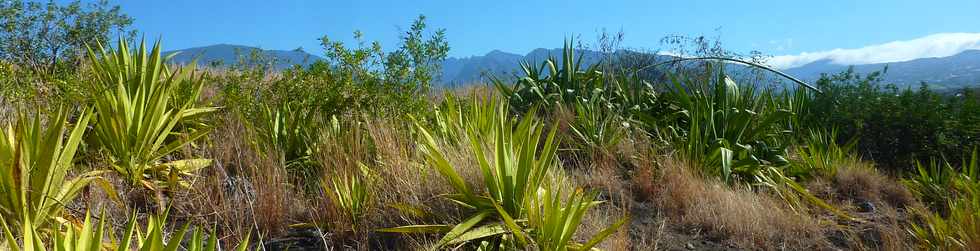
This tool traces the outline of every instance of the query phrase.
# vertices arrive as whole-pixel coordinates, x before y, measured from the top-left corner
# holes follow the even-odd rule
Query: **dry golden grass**
[[[911,205],[915,202],[915,197],[908,189],[895,179],[881,174],[875,169],[867,164],[860,165],[849,165],[840,167],[833,178],[833,182],[834,186],[837,190],[835,194],[842,197],[842,199],[857,202],[862,201],[883,202],[897,208],[905,208]]]
[[[241,122],[235,116],[227,115],[221,118],[220,126],[211,133],[209,142],[203,150],[205,156],[214,159],[214,165],[203,170],[191,189],[182,193],[181,197],[175,199],[178,204],[174,205],[178,214],[206,223],[214,224],[219,227],[218,232],[223,234],[223,239],[238,240],[249,234],[255,238],[268,238],[285,234],[291,224],[309,221],[306,195],[294,187],[291,183],[282,164],[260,154],[247,143],[248,136]]]
[[[692,231],[701,231],[711,238],[743,248],[754,249],[808,249],[824,247],[829,245],[822,235],[821,227],[816,220],[807,215],[797,214],[785,208],[784,203],[764,192],[756,192],[740,187],[731,188],[720,182],[702,178],[690,171],[690,165],[674,160],[667,160],[667,163],[660,163],[663,167],[654,187],[651,197],[663,215],[670,223],[679,225]]]

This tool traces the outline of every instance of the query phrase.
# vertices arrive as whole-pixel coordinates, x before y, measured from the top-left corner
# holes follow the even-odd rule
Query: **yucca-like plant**
[[[484,179],[484,187],[488,193],[484,195],[477,194],[463,179],[446,158],[439,144],[429,131],[420,125],[417,126],[427,161],[433,167],[446,179],[456,192],[446,197],[468,208],[472,208],[476,212],[461,223],[454,226],[444,225],[406,226],[381,230],[389,232],[404,232],[449,231],[435,246],[440,247],[445,245],[463,243],[477,239],[506,234],[503,217],[522,218],[526,216],[526,200],[533,198],[549,170],[557,165],[556,158],[557,145],[554,128],[547,135],[539,152],[539,145],[542,141],[544,125],[534,119],[531,113],[519,122],[509,116],[505,105],[495,107],[493,130],[486,134],[477,134],[476,128],[466,126],[471,153],[476,157]],[[487,153],[484,149],[491,150],[491,159],[487,159]]]
[[[799,166],[802,170],[796,175],[807,175],[803,172],[817,172],[827,177],[831,177],[836,174],[837,167],[850,163],[858,161],[854,156],[854,149],[857,143],[856,139],[849,141],[842,145],[837,143],[838,134],[836,130],[824,131],[826,130],[810,130],[802,145],[796,148],[796,153],[800,160]]]
[[[980,194],[980,190],[973,190],[964,196],[955,198],[947,202],[948,209],[945,215],[924,210],[913,210],[922,218],[921,222],[914,223],[909,226],[909,230],[920,249],[927,250],[969,250],[980,246]]]
[[[371,170],[364,164],[358,163],[359,173],[351,173],[337,172],[332,176],[321,181],[321,185],[330,200],[351,223],[355,231],[359,231],[358,226],[362,218],[370,207],[374,180],[375,176]]]
[[[612,225],[601,231],[584,243],[575,242],[574,235],[588,210],[602,202],[595,200],[596,196],[594,192],[589,193],[579,189],[575,190],[567,199],[562,193],[561,179],[556,179],[557,184],[551,184],[540,189],[538,196],[530,201],[527,220],[529,234],[539,250],[553,250],[557,251],[572,250],[590,250],[628,221],[628,217],[624,217]],[[515,232],[520,232],[519,228],[511,230]]]
[[[201,229],[194,230],[188,243],[184,243],[184,236],[188,234],[189,224],[170,234],[168,241],[164,232],[166,219],[166,214],[150,217],[145,229],[137,228],[136,213],[132,215],[123,238],[119,240],[105,239],[106,228],[106,217],[102,217],[96,225],[87,212],[84,222],[79,226],[68,226],[62,231],[55,231],[52,238],[46,238],[30,227],[32,223],[25,219],[25,225],[22,244],[12,235],[5,220],[0,216],[0,224],[3,228],[6,240],[5,245],[0,247],[15,251],[42,251],[46,250],[65,251],[99,251],[112,250],[123,251],[130,250],[153,251],[175,251],[179,250],[196,251],[216,251],[221,250],[216,233],[212,230],[206,237]],[[247,249],[250,237],[246,236],[234,250],[243,251]]]
[[[483,97],[475,96],[469,98],[471,102],[466,102],[460,101],[460,98],[449,92],[445,92],[445,98],[436,110],[435,123],[437,130],[433,131],[434,135],[443,138],[449,143],[457,145],[461,144],[465,144],[465,134],[469,128],[474,129],[476,134],[487,135],[494,127],[495,119],[497,115],[497,108],[502,105],[500,99],[496,96]]]
[[[807,202],[825,209],[843,218],[852,219],[851,217],[814,196],[801,186],[787,170],[790,166],[786,156],[786,134],[790,132],[786,126],[795,114],[783,107],[772,94],[770,89],[759,91],[753,86],[740,86],[720,71],[715,79],[705,81],[691,80],[685,86],[676,77],[672,79],[673,87],[661,97],[677,109],[673,116],[677,119],[665,128],[683,155],[701,165],[704,173],[717,177],[728,183],[745,183],[770,187],[795,210],[806,210],[802,203]]]
[[[528,219],[531,215],[532,201],[539,200],[539,193],[552,187],[542,186],[552,170],[558,165],[556,155],[558,143],[555,137],[556,129],[552,128],[548,134],[544,134],[545,125],[535,119],[533,109],[520,120],[508,116],[506,105],[494,105],[491,118],[463,121],[479,121],[489,119],[491,128],[485,133],[479,133],[481,124],[463,123],[471,152],[476,158],[483,177],[483,186],[478,189],[469,186],[447,159],[438,142],[426,128],[417,126],[421,139],[421,144],[428,163],[432,166],[446,179],[456,192],[446,197],[474,212],[462,222],[455,225],[419,225],[390,228],[379,230],[385,232],[447,232],[435,246],[462,245],[483,239],[490,239],[484,246],[524,247],[535,243],[526,233],[533,231]],[[540,210],[536,216],[551,217],[567,217],[556,214],[570,211]],[[573,231],[580,222],[574,220],[563,223],[560,228]],[[477,194],[477,190],[485,190],[487,194]],[[577,213],[588,208],[576,207]],[[543,205],[543,201],[534,205]],[[557,222],[545,221],[550,224]]]
[[[904,181],[911,191],[921,197],[930,210],[920,209],[913,210],[922,219],[909,225],[909,231],[921,249],[946,250],[967,250],[972,249],[980,245],[980,175],[980,159],[978,159],[978,152],[975,148],[968,158],[963,158],[961,165],[957,167],[946,161],[933,160],[928,164],[916,163],[917,174]]]
[[[594,152],[610,155],[613,149],[626,135],[626,130],[629,124],[610,108],[602,105],[594,99],[586,102],[580,101],[576,101],[574,107],[576,115],[570,126],[573,134],[584,149],[589,149]]]
[[[74,157],[91,115],[90,111],[83,112],[74,127],[68,128],[66,120],[69,113],[66,109],[60,109],[42,122],[42,114],[36,112],[33,117],[21,112],[14,125],[7,125],[0,133],[0,216],[8,220],[19,231],[26,221],[32,222],[32,228],[48,228],[54,219],[61,219],[63,207],[73,200],[81,190],[91,183],[100,180],[98,172],[85,172],[73,178],[67,178],[68,171],[74,167]],[[63,136],[68,133],[67,139]]]
[[[763,167],[786,166],[784,142],[779,141],[785,131],[778,126],[793,115],[790,111],[782,109],[772,102],[770,92],[766,91],[760,93],[752,86],[740,86],[723,74],[719,74],[718,78],[710,83],[690,81],[686,87],[674,78],[674,86],[666,95],[680,108],[678,123],[672,129],[681,150],[687,157],[705,165],[708,173],[721,178],[727,182],[757,182],[758,174]]]
[[[941,215],[945,215],[949,209],[949,202],[958,200],[962,197],[966,197],[975,192],[980,191],[980,154],[977,150],[973,150],[969,157],[963,158],[961,162],[961,166],[956,167],[951,163],[947,161],[934,159],[927,163],[916,162],[916,172],[903,182],[908,186],[913,193],[919,196],[928,207],[939,212]]]
[[[203,85],[200,76],[196,76],[192,67],[170,71],[165,63],[170,58],[161,55],[160,41],[153,46],[152,51],[148,51],[144,41],[135,51],[131,51],[126,41],[121,38],[115,49],[107,48],[100,45],[98,53],[90,47],[88,51],[95,77],[90,86],[97,94],[94,98],[96,116],[93,135],[110,156],[112,168],[134,185],[140,185],[151,189],[189,185],[183,178],[196,170],[210,165],[211,161],[206,159],[187,159],[164,162],[162,159],[207,134],[210,128],[201,128],[197,118],[213,113],[217,108],[195,106]],[[180,88],[191,88],[189,93],[177,94]]]
[[[273,149],[277,159],[282,162],[293,175],[316,178],[312,172],[315,166],[317,131],[321,129],[319,125],[319,120],[314,109],[302,103],[285,103],[277,107],[263,103],[256,114],[257,118],[253,121],[246,120],[254,136],[254,143],[258,149]]]
[[[514,85],[507,84],[495,77],[490,77],[493,83],[515,111],[522,113],[530,110],[534,107],[540,107],[549,110],[555,109],[557,104],[570,106],[578,100],[585,100],[595,98],[604,98],[606,86],[603,73],[598,69],[599,63],[586,68],[582,67],[582,57],[576,57],[572,41],[567,41],[564,46],[561,61],[554,57],[550,57],[537,67],[528,62],[521,62],[522,74]]]

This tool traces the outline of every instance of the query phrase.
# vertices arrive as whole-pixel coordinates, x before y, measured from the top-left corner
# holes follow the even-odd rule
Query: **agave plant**
[[[786,158],[787,134],[791,132],[785,127],[795,115],[774,98],[771,90],[758,91],[753,85],[741,86],[725,75],[722,69],[715,79],[707,81],[689,80],[685,86],[676,77],[672,76],[673,87],[661,97],[667,102],[671,102],[676,111],[673,115],[676,120],[665,129],[684,156],[702,165],[704,173],[717,177],[728,183],[745,183],[770,187],[796,210],[804,210],[802,202],[808,202],[825,209],[843,218],[852,219],[851,217],[814,196],[796,182],[797,174],[788,171],[789,162]]]
[[[163,158],[207,134],[209,128],[201,128],[196,119],[214,112],[218,108],[194,106],[203,85],[200,76],[195,75],[193,67],[170,71],[164,62],[170,57],[161,56],[161,45],[158,41],[149,53],[143,41],[135,52],[131,52],[125,39],[120,39],[114,51],[100,45],[98,54],[91,48],[87,49],[96,78],[91,83],[91,88],[99,93],[94,99],[96,116],[94,128],[95,138],[110,156],[112,168],[134,185],[140,185],[153,189],[178,185],[187,186],[186,180],[179,178],[189,175],[196,170],[210,165],[211,161],[206,159],[187,159],[164,162]],[[177,90],[181,88],[190,88],[191,92],[178,95]],[[179,130],[181,124],[195,126],[186,126],[186,132]],[[184,102],[177,103],[178,99]]]
[[[164,230],[166,219],[166,214],[150,217],[145,230],[137,227],[136,214],[133,213],[123,238],[119,241],[113,240],[105,241],[106,225],[106,217],[101,217],[97,226],[92,220],[90,214],[86,213],[84,222],[79,227],[69,226],[62,231],[55,232],[52,238],[46,239],[33,228],[29,219],[25,219],[25,225],[22,238],[23,244],[17,243],[17,239],[12,234],[4,218],[0,216],[0,224],[3,228],[5,234],[6,244],[5,248],[15,251],[42,251],[46,250],[67,251],[97,251],[112,250],[123,251],[130,250],[153,251],[174,251],[178,250],[199,251],[216,251],[221,250],[216,233],[211,230],[205,243],[204,233],[200,228],[193,231],[190,242],[184,243],[184,236],[188,234],[189,224],[170,234],[170,239],[166,240]],[[247,249],[250,237],[246,236],[234,250],[243,251]]]
[[[961,166],[957,167],[948,161],[934,159],[927,163],[915,162],[916,172],[903,182],[911,189],[911,191],[920,197],[927,206],[943,215],[947,213],[950,208],[948,203],[970,195],[972,193],[980,191],[980,155],[976,149],[968,158],[963,158]]]
[[[917,172],[904,182],[912,191],[921,197],[928,207],[932,210],[914,209],[915,213],[921,217],[922,222],[913,222],[909,227],[909,231],[921,249],[950,250],[966,250],[980,245],[980,175],[980,159],[978,159],[978,152],[975,148],[969,158],[963,158],[960,167],[955,167],[947,161],[932,160],[929,164],[916,163]]]
[[[611,150],[625,137],[626,127],[630,124],[625,121],[615,113],[611,111],[611,108],[603,106],[594,99],[587,102],[579,101],[575,101],[575,107],[576,117],[571,125],[571,129],[573,134],[584,149],[592,149],[592,151],[605,154],[610,154]]]
[[[554,57],[550,57],[537,67],[528,62],[521,62],[523,76],[518,78],[517,83],[511,86],[505,83],[499,78],[491,77],[491,80],[503,96],[509,101],[509,105],[516,111],[522,113],[527,111],[534,107],[553,108],[557,105],[572,105],[578,100],[603,97],[605,88],[604,74],[598,68],[599,64],[595,64],[586,68],[582,67],[582,57],[575,58],[575,51],[572,45],[574,41],[567,41],[564,47],[561,61]]]
[[[530,201],[527,224],[531,236],[539,250],[590,250],[628,221],[628,217],[624,217],[602,231],[598,233],[585,243],[576,243],[573,238],[586,212],[591,208],[602,203],[595,200],[596,196],[595,192],[587,193],[578,188],[569,197],[562,196],[562,188],[561,179],[556,179],[558,184],[551,184],[540,189],[539,196]],[[515,232],[520,232],[520,229],[511,229]]]
[[[285,103],[277,107],[273,107],[267,104],[262,104],[257,114],[257,118],[253,121],[246,120],[255,137],[254,144],[260,149],[274,149],[274,153],[278,154],[277,158],[284,163],[291,174],[307,177],[316,177],[311,172],[316,164],[315,158],[316,154],[316,132],[320,129],[315,110],[301,103]]]
[[[528,224],[528,217],[534,215],[549,217],[566,217],[553,214],[568,211],[558,210],[542,211],[535,214],[530,213],[547,177],[558,164],[556,160],[557,142],[554,128],[545,136],[544,125],[535,119],[533,110],[519,120],[508,116],[506,105],[499,105],[494,108],[491,130],[484,134],[478,133],[479,125],[465,123],[466,135],[469,140],[469,149],[476,158],[483,177],[483,186],[478,190],[485,190],[487,194],[476,194],[477,189],[469,186],[447,159],[439,144],[427,129],[419,125],[417,127],[421,137],[425,155],[429,163],[446,179],[456,192],[446,196],[453,201],[475,212],[457,225],[419,225],[390,228],[379,230],[385,232],[447,232],[435,246],[461,245],[488,238],[498,245],[519,247],[533,244],[533,239],[527,238],[525,233],[534,227]],[[579,225],[577,221],[572,220],[560,227],[574,233],[574,229],[569,227]],[[574,211],[587,209],[579,207]],[[487,158],[488,152],[491,158]]]
[[[931,212],[927,210],[913,210],[922,218],[922,222],[914,222],[909,226],[909,230],[921,250],[968,250],[980,246],[980,190],[971,190],[969,194],[946,201],[948,209],[944,214]]]
[[[797,147],[796,154],[799,156],[801,169],[809,171],[815,171],[827,177],[831,177],[836,174],[837,167],[849,161],[857,161],[853,156],[855,147],[857,143],[856,138],[842,145],[837,143],[838,132],[835,130],[826,131],[822,130],[810,130],[808,136],[804,141],[804,145]],[[795,175],[799,176],[804,175],[802,172]]]
[[[435,123],[437,130],[433,132],[451,144],[464,144],[465,134],[468,128],[472,128],[477,134],[486,135],[490,133],[493,129],[497,112],[497,107],[501,105],[501,101],[497,96],[483,97],[475,96],[471,97],[469,103],[461,101],[459,97],[449,92],[445,92],[445,98],[436,110]]]
[[[74,165],[73,160],[91,115],[90,111],[84,112],[69,133],[67,139],[63,137],[68,129],[66,120],[69,114],[66,109],[60,109],[47,119],[46,126],[42,126],[42,115],[37,113],[32,117],[22,112],[14,125],[8,125],[4,130],[0,130],[0,196],[0,216],[7,219],[15,226],[14,230],[20,230],[25,221],[30,221],[35,228],[47,228],[53,219],[61,219],[61,212],[66,204],[70,203],[82,189],[91,183],[100,180],[98,172],[87,172],[70,179],[66,177],[69,171]]]
[[[354,228],[353,231],[358,231],[358,224],[367,211],[370,205],[372,193],[372,186],[375,176],[369,168],[365,164],[358,163],[360,173],[347,173],[339,172],[332,176],[321,181],[321,185],[330,200],[340,209],[342,214],[348,218]]]

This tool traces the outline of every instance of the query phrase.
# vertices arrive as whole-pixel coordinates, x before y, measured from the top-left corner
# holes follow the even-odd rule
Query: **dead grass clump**
[[[826,242],[822,235],[818,222],[809,216],[795,213],[785,208],[784,203],[766,193],[753,191],[740,187],[731,188],[720,182],[703,179],[694,174],[683,164],[675,162],[666,165],[662,170],[662,177],[654,190],[654,198],[665,217],[692,230],[702,231],[712,238],[743,248],[773,248],[806,249],[827,246]]]
[[[214,165],[202,170],[190,189],[176,195],[174,208],[179,214],[207,225],[216,225],[218,233],[225,239],[238,240],[249,234],[255,239],[262,238],[266,239],[284,235],[288,231],[289,225],[309,221],[305,213],[308,209],[306,195],[291,184],[283,164],[263,156],[247,143],[248,136],[240,120],[230,114],[220,118],[219,126],[210,133],[210,141],[203,150],[203,156],[214,160]],[[275,156],[273,153],[264,156]]]
[[[440,196],[454,191],[438,173],[428,167],[418,151],[414,138],[408,128],[409,124],[398,121],[377,119],[368,121],[365,127],[372,140],[375,151],[375,164],[372,168],[377,172],[378,177],[374,192],[377,208],[367,217],[372,225],[379,227],[390,227],[419,224],[449,223],[458,221],[462,216],[457,206]],[[403,235],[375,233],[376,238],[398,239],[402,241],[396,246],[425,248],[430,247],[440,236]],[[457,167],[461,157],[469,153],[459,149],[456,154],[446,156]],[[477,182],[468,172],[460,171],[469,182]]]
[[[837,191],[830,191],[840,197],[835,199],[837,199],[854,203],[864,203],[868,202],[875,203],[883,202],[896,208],[905,208],[913,204],[916,200],[914,196],[908,189],[895,179],[882,174],[872,167],[865,164],[861,165],[850,165],[840,167],[833,178],[833,188]]]

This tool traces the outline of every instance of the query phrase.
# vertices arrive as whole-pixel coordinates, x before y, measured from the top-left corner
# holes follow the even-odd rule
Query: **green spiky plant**
[[[921,222],[916,222],[910,225],[908,229],[919,248],[923,250],[967,250],[980,246],[980,194],[980,190],[972,190],[969,194],[947,201],[947,207],[945,215],[924,210],[914,210],[921,218]]]
[[[630,124],[625,121],[615,112],[599,103],[595,98],[586,102],[580,101],[575,102],[574,109],[576,115],[570,126],[573,134],[577,142],[579,142],[579,149],[585,149],[591,151],[593,155],[598,154],[611,155],[614,147],[620,143],[626,135],[626,128]]]
[[[903,182],[926,203],[927,209],[912,209],[921,219],[909,225],[909,231],[920,249],[946,250],[967,250],[980,245],[980,175],[980,159],[978,159],[978,152],[975,148],[968,158],[963,158],[960,166],[955,166],[947,161],[932,160],[929,164],[916,163],[917,172]]]
[[[317,164],[315,159],[316,153],[316,132],[321,129],[314,109],[302,103],[285,103],[277,107],[267,104],[262,104],[255,120],[246,122],[254,137],[253,142],[258,149],[273,149],[273,153],[277,154],[276,159],[282,162],[293,176],[318,178],[320,176],[313,173]]]
[[[84,221],[80,226],[68,226],[62,231],[55,232],[52,238],[48,239],[36,231],[29,219],[25,219],[22,244],[13,236],[4,218],[0,216],[0,224],[3,228],[6,240],[5,245],[0,247],[15,251],[42,251],[46,250],[65,251],[99,251],[110,250],[123,251],[130,250],[153,251],[175,251],[179,250],[198,251],[216,251],[221,250],[216,233],[212,231],[208,233],[206,242],[204,232],[199,228],[193,231],[189,242],[184,243],[184,236],[189,233],[189,224],[170,234],[168,241],[165,232],[166,214],[149,217],[145,230],[137,227],[136,214],[132,214],[122,240],[105,239],[106,227],[106,217],[101,217],[96,226],[90,214],[86,213]],[[247,234],[234,250],[243,251],[248,248],[249,237]]]
[[[554,250],[558,251],[571,250],[590,250],[628,221],[628,217],[624,217],[600,232],[584,243],[575,243],[574,236],[587,211],[601,203],[595,200],[597,194],[593,192],[585,192],[581,189],[577,189],[567,197],[562,194],[563,182],[559,177],[550,184],[541,189],[536,199],[530,200],[527,221],[529,235],[539,250]],[[519,228],[511,230],[515,232],[520,232]]]
[[[446,232],[435,248],[451,245],[464,245],[488,239],[496,246],[519,247],[534,245],[534,239],[525,236],[533,227],[544,228],[540,226],[528,225],[528,217],[533,215],[542,216],[541,210],[536,214],[528,213],[539,198],[541,191],[553,188],[543,185],[552,170],[558,165],[556,155],[558,143],[555,137],[557,131],[553,127],[547,135],[543,134],[545,125],[535,119],[533,109],[519,120],[508,116],[506,105],[488,102],[479,105],[491,104],[494,111],[491,129],[486,134],[476,133],[480,130],[476,124],[465,124],[466,136],[469,140],[469,148],[477,160],[483,179],[483,185],[479,190],[485,190],[486,194],[477,194],[477,188],[470,187],[446,158],[444,151],[425,127],[417,126],[426,159],[448,182],[456,192],[445,197],[469,209],[474,213],[456,225],[419,225],[388,228],[379,231],[408,233],[421,232]],[[579,204],[570,206],[574,209],[544,211],[544,217],[561,217],[557,213],[574,211],[578,213],[587,209]],[[574,227],[581,222],[574,220],[562,222],[561,228],[574,234]],[[548,221],[549,225],[560,223],[555,221]],[[479,121],[482,119],[470,119],[466,121]],[[591,206],[594,202],[584,203]]]
[[[856,138],[849,141],[842,145],[837,143],[838,134],[836,130],[827,131],[814,129],[809,131],[802,145],[797,147],[795,152],[798,156],[800,161],[798,165],[801,170],[794,175],[799,176],[809,175],[804,172],[816,172],[825,177],[833,177],[836,173],[839,166],[858,161],[854,154],[854,150],[857,143]]]
[[[32,116],[21,112],[15,124],[6,126],[0,133],[0,216],[9,220],[16,230],[22,229],[25,220],[32,222],[33,228],[49,228],[55,219],[61,219],[61,212],[66,204],[70,203],[82,189],[92,183],[100,180],[99,172],[85,172],[73,178],[67,178],[69,170],[74,167],[74,158],[91,115],[90,111],[83,112],[74,127],[68,128],[66,120],[70,113],[65,109],[60,109],[46,119],[46,125],[42,125],[42,114],[36,113]],[[67,139],[63,136],[68,133]]]
[[[185,159],[166,162],[162,159],[207,134],[210,128],[201,128],[196,122],[198,118],[213,113],[218,108],[210,107],[196,107],[196,102],[203,86],[203,81],[193,68],[182,68],[171,72],[165,63],[172,56],[161,56],[161,44],[158,40],[150,52],[143,41],[137,50],[131,52],[126,40],[120,39],[115,49],[109,48],[100,45],[97,52],[90,47],[88,51],[95,77],[90,86],[97,94],[94,99],[96,117],[93,131],[96,140],[107,152],[111,161],[111,167],[133,185],[155,189],[189,185],[184,178],[196,170],[210,165],[211,161],[206,159]],[[191,92],[177,95],[179,88],[189,88]],[[185,130],[177,130],[182,123],[199,126],[186,126]]]
[[[510,107],[519,113],[524,113],[535,107],[540,107],[546,111],[555,110],[559,105],[572,106],[577,100],[600,99],[605,99],[606,84],[603,73],[599,69],[599,63],[586,68],[582,66],[583,57],[576,57],[572,40],[565,42],[561,60],[551,56],[536,68],[529,62],[521,62],[522,73],[515,84],[511,85],[496,77],[491,77],[491,81],[504,98],[508,100]]]
[[[796,211],[807,210],[803,203],[809,203],[827,210],[843,218],[854,219],[814,196],[795,180],[800,177],[791,175],[789,162],[786,158],[787,134],[791,132],[786,126],[795,114],[776,99],[770,89],[759,90],[751,85],[741,86],[724,74],[724,70],[718,70],[717,76],[703,80],[689,79],[685,82],[675,76],[671,76],[673,87],[661,96],[661,100],[668,102],[677,110],[671,115],[675,118],[664,129],[684,156],[701,165],[703,173],[719,178],[729,184],[740,183],[770,187]],[[714,72],[708,64],[708,72]]]
[[[942,215],[946,215],[950,209],[950,202],[969,196],[980,190],[980,153],[975,149],[969,156],[962,159],[960,167],[943,159],[934,159],[926,163],[916,162],[916,172],[902,182],[914,193],[919,196],[928,207]]]
[[[502,101],[499,97],[495,96],[484,97],[474,96],[469,98],[470,102],[461,101],[459,97],[450,92],[445,92],[445,98],[436,109],[434,122],[436,130],[432,131],[435,135],[444,139],[449,143],[454,145],[465,144],[466,132],[468,128],[475,130],[475,133],[483,135],[489,134],[494,126],[494,121],[497,112],[496,109]]]
[[[324,191],[330,200],[341,212],[349,221],[355,232],[359,230],[358,226],[362,218],[370,207],[374,180],[375,176],[369,168],[365,164],[358,163],[359,173],[350,173],[338,172],[328,178],[324,178],[321,182]]]

